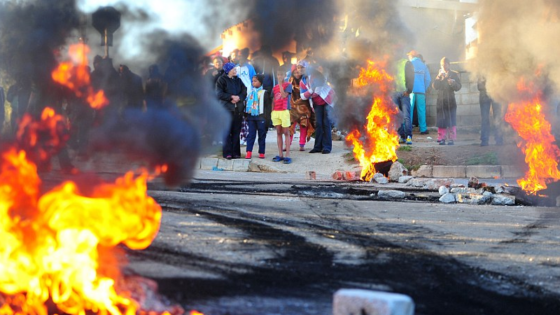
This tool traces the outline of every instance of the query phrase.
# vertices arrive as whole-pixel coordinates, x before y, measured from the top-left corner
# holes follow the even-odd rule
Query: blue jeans
[[[416,104],[417,107],[418,117],[418,120],[420,132],[424,132],[427,131],[426,116],[426,109],[425,94],[416,93],[412,93],[411,96],[411,114],[410,116],[412,121],[412,112],[414,112],[414,108]]]
[[[330,119],[333,110],[331,106],[326,104],[324,105],[319,105],[314,107],[316,118],[315,142],[314,146],[314,150],[322,151],[326,151],[330,152],[332,149],[332,123]]]
[[[396,104],[403,115],[404,120],[398,130],[399,135],[402,139],[406,139],[408,136],[412,137],[411,104],[410,97],[403,94],[405,92],[395,92],[393,95],[393,102]]]
[[[266,125],[266,121],[263,119],[258,120],[249,118],[247,121],[248,127],[249,125],[249,130],[247,138],[247,145],[246,152],[252,152],[257,135],[258,131],[258,136],[259,154],[265,154],[265,143],[267,131]]]
[[[502,105],[494,101],[489,97],[481,94],[480,98],[481,118],[481,138],[480,138],[483,143],[487,143],[489,139],[490,134],[493,129],[494,132],[494,139],[497,144],[503,144],[502,128],[503,120]],[[492,106],[493,118],[491,123],[490,116],[490,109]]]

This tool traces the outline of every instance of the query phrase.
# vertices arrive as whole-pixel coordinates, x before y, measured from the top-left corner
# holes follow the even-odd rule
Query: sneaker
[[[412,141],[411,136],[408,136],[406,139],[406,144],[408,145],[412,145]]]
[[[290,157],[286,157],[283,159],[283,163],[286,164],[290,164],[292,163],[292,159]]]
[[[272,161],[275,162],[280,162],[284,160],[284,158],[279,156],[277,156],[273,158]]]
[[[259,156],[260,159],[264,159],[265,158],[265,154],[264,153],[260,153]]]
[[[245,159],[251,159],[252,157],[252,152],[251,151],[247,151]]]
[[[231,160],[232,158],[232,156],[231,155],[227,155],[226,158],[227,160]]]
[[[448,145],[454,145],[454,141],[453,140],[449,140],[448,143]]]
[[[445,145],[446,144],[445,140],[440,140],[439,145]]]
[[[329,154],[332,152],[328,150],[324,150],[323,149],[322,154]]]
[[[310,153],[317,153],[321,152],[321,150],[313,149],[308,152]]]

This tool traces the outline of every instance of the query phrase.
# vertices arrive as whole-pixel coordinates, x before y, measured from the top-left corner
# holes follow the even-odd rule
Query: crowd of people
[[[267,132],[276,131],[277,152],[271,161],[288,164],[292,163],[290,150],[295,134],[299,133],[299,151],[305,151],[307,142],[314,136],[314,143],[309,153],[329,154],[332,150],[332,130],[334,122],[333,108],[336,96],[326,75],[310,49],[305,56],[293,62],[295,54],[286,51],[282,55],[282,64],[274,57],[270,48],[264,47],[259,51],[251,53],[249,49],[234,49],[228,57],[217,55],[204,57],[198,70],[203,77],[214,89],[217,98],[230,117],[229,128],[222,142],[222,154],[224,159],[253,158],[265,158]],[[442,59],[438,75],[432,80],[429,70],[421,55],[414,50],[396,64],[394,102],[402,114],[403,120],[398,129],[400,143],[412,145],[412,128],[415,117],[421,134],[429,134],[426,121],[426,91],[431,87],[437,92],[436,123],[438,130],[437,142],[441,145],[453,145],[457,138],[456,125],[457,103],[454,95],[462,87],[459,74],[451,70],[448,57]],[[163,107],[167,96],[174,93],[173,78],[174,65],[172,59],[165,74],[160,73],[158,65],[150,65],[148,78],[144,84],[141,77],[133,72],[125,65],[114,68],[110,60],[96,56],[93,62],[94,69],[90,72],[92,85],[97,90],[103,90],[111,102],[125,108],[149,109]],[[71,139],[69,143],[79,154],[85,154],[88,143],[88,133],[97,120],[102,118],[103,112],[93,110],[84,101],[74,97],[68,97],[64,110],[71,123]],[[12,105],[11,117],[6,117],[11,123],[11,134],[16,132],[18,122],[26,112],[33,112],[37,91],[29,80],[22,75],[6,92],[0,88],[0,107],[7,101]],[[486,92],[485,82],[482,77],[478,83],[482,119],[481,132],[481,145],[486,146],[493,129],[496,145],[502,145],[503,139],[500,130],[503,119],[501,106],[490,98]],[[60,158],[66,168],[72,167],[64,151]],[[258,146],[258,154],[253,155],[256,141]],[[241,151],[242,145],[246,145],[244,155]],[[4,111],[0,111],[1,118],[4,122]],[[495,117],[490,119],[490,107]]]

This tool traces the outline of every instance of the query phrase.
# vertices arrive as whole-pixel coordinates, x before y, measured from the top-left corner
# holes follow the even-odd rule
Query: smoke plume
[[[560,5],[559,1],[545,0],[526,1],[520,0],[486,0],[481,2],[481,8],[478,23],[478,28],[480,40],[476,63],[472,70],[487,78],[487,89],[491,97],[505,104],[515,102],[527,97],[532,97],[536,95],[520,95],[516,86],[522,77],[528,84],[534,84],[538,92],[543,94],[545,99],[550,97],[557,92],[560,85],[560,66],[557,53],[560,49],[560,43],[555,39],[560,32]]]

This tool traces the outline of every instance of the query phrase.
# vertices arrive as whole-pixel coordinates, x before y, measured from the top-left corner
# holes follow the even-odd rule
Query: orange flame
[[[88,46],[82,43],[70,45],[69,54],[71,61],[61,63],[52,73],[52,77],[54,81],[71,89],[77,97],[85,98],[92,108],[99,109],[105,106],[109,103],[102,90],[95,92],[92,86],[89,72],[87,68],[88,64],[87,55],[90,50]]]
[[[504,119],[509,122],[523,140],[518,144],[525,156],[525,161],[529,168],[524,178],[518,180],[517,182],[523,190],[533,194],[540,190],[548,188],[546,184],[555,181],[560,180],[560,173],[557,162],[560,157],[560,150],[555,143],[555,139],[551,132],[551,125],[546,119],[544,113],[542,113],[542,103],[538,95],[531,101],[510,104]],[[525,93],[534,91],[534,88],[525,84],[523,78],[518,85],[519,92]]]
[[[362,68],[357,83],[358,87],[363,87],[368,86],[376,88],[380,93],[374,97],[372,106],[367,118],[367,122],[362,131],[355,129],[350,132],[346,138],[354,147],[353,151],[355,157],[360,163],[362,167],[361,176],[363,180],[370,181],[376,172],[374,164],[381,162],[397,160],[396,149],[398,146],[398,135],[394,128],[394,124],[392,120],[398,112],[397,108],[393,103],[389,95],[394,79],[385,70],[386,62],[375,62],[368,59],[368,64],[367,69]]]

